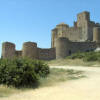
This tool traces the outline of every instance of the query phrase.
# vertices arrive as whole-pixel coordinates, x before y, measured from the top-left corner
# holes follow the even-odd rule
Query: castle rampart
[[[55,49],[55,48],[44,49],[42,48],[38,48],[38,53],[40,61],[41,60],[51,60],[56,58]]]

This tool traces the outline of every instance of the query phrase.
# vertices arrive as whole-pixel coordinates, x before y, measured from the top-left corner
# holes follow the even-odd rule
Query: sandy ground
[[[80,70],[85,71],[86,71],[86,74],[87,78],[84,78],[77,80],[70,81],[59,84],[55,85],[57,86],[48,87],[32,90],[26,92],[18,93],[20,94],[15,94],[7,98],[0,98],[0,100],[100,100],[100,68],[94,67],[96,68],[90,67],[73,67],[75,66],[69,67],[59,66],[59,68],[72,69]],[[53,67],[52,65],[51,67]]]

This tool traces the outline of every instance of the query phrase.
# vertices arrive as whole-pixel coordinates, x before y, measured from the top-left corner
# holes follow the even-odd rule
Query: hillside
[[[61,59],[49,61],[45,62],[50,65],[57,66],[71,65],[78,66],[99,66],[100,64],[100,52],[91,52],[81,53],[79,52],[74,54],[70,56],[69,56],[64,59]]]

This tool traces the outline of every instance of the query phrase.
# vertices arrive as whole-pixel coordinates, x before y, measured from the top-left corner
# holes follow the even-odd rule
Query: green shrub
[[[77,52],[77,53],[70,55],[72,56],[70,56],[66,58],[73,59],[81,59],[85,57],[85,53]]]
[[[40,77],[46,77],[47,75],[48,73],[49,75],[49,69],[48,65],[47,65],[42,62],[37,60],[27,59],[19,58],[18,58],[11,60],[5,59],[1,59],[0,62],[0,84],[4,84],[9,86],[13,85],[12,86],[16,87],[31,86],[32,86],[32,85],[37,83]]]
[[[79,52],[74,54],[73,54],[70,56],[66,58],[71,59],[83,59],[83,61],[100,61],[100,52],[85,52],[83,53]]]
[[[98,61],[99,56],[97,52],[91,52],[87,53],[87,55],[82,59],[85,61]]]
[[[37,61],[35,64],[35,68],[34,69],[37,74],[39,74],[39,76],[44,77],[49,73],[49,68],[47,64],[45,64],[41,61]],[[42,66],[44,67],[41,67]]]

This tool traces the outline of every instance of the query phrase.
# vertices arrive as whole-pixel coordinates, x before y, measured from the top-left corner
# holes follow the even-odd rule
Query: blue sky
[[[18,50],[22,49],[22,46],[23,42],[30,41],[37,42],[39,47],[45,48],[49,48],[51,45],[51,29],[52,29],[58,24],[62,22],[66,22],[65,23],[70,25],[71,26],[73,25],[73,21],[76,20],[76,14],[81,12],[84,11],[89,11],[91,14],[91,20],[95,20],[96,22],[100,22],[100,1],[98,0],[0,0],[0,54],[1,52],[1,43],[7,41],[12,42],[16,44],[16,49]]]

